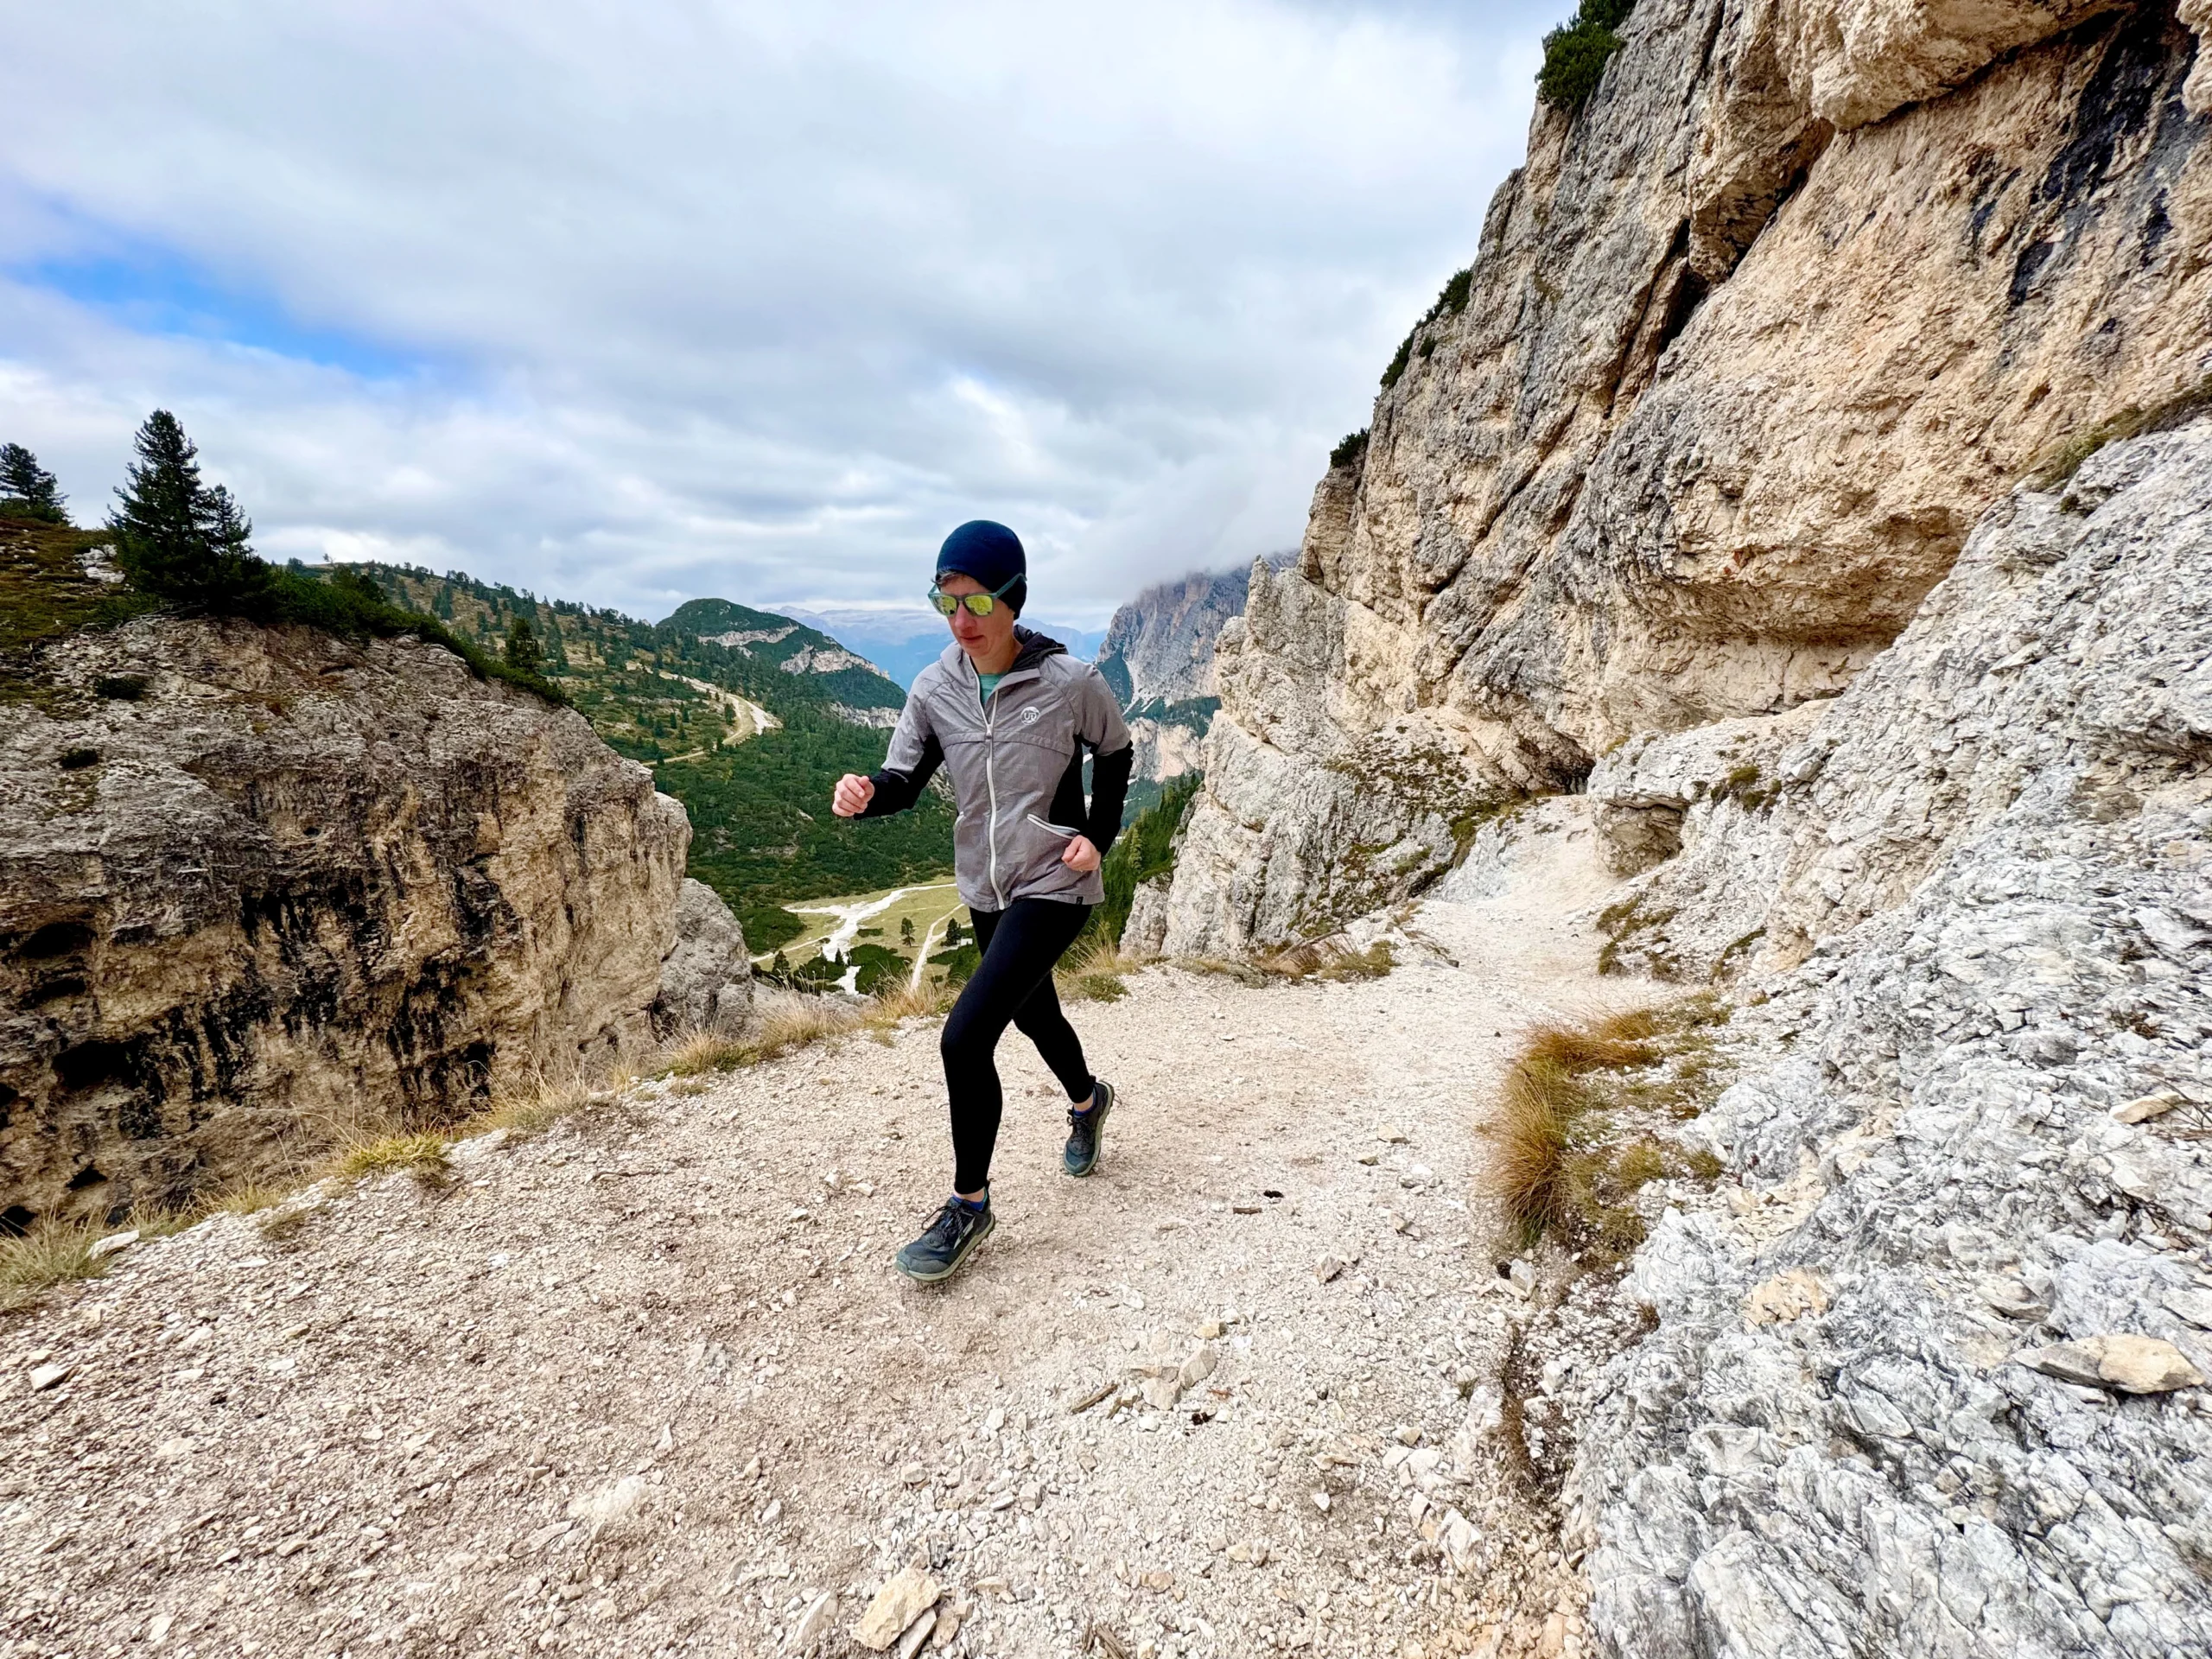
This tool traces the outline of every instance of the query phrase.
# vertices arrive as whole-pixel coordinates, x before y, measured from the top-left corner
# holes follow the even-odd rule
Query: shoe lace
[[[947,1245],[957,1244],[969,1224],[969,1214],[957,1199],[948,1198],[925,1235],[936,1242]]]

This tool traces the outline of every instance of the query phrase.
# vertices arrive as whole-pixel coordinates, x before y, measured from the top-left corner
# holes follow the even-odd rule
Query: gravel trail
[[[884,1580],[918,1560],[942,1591],[929,1640],[964,1656],[1580,1652],[1578,1585],[1522,1469],[1484,1425],[1522,1300],[1470,1194],[1477,1120],[1516,1031],[1541,1014],[1632,999],[1637,988],[1590,976],[1591,941],[1547,905],[1429,903],[1405,922],[1396,971],[1372,982],[1266,986],[1165,967],[1131,976],[1125,998],[1075,1010],[1094,1065],[1122,1089],[1098,1175],[1079,1183],[1058,1173],[1063,1110],[1048,1074],[1015,1035],[1002,1048],[1009,1108],[994,1177],[999,1230],[950,1285],[926,1291],[896,1277],[888,1259],[939,1203],[949,1177],[933,1023],[830,1044],[707,1084],[645,1084],[531,1141],[463,1142],[443,1192],[402,1175],[327,1186],[261,1217],[222,1217],[124,1252],[111,1274],[0,1327],[7,1403],[0,1415],[0,1652],[11,1655],[736,1654],[861,1652],[848,1634]],[[68,1374],[34,1391],[34,1366]]]

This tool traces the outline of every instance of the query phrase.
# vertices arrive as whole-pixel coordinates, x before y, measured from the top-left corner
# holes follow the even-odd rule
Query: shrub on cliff
[[[1370,440],[1370,429],[1364,427],[1344,437],[1331,451],[1329,463],[1332,470],[1359,465],[1363,460]]]
[[[1465,310],[1471,293],[1472,266],[1454,272],[1429,308],[1414,326],[1401,344],[1381,378],[1385,390],[1395,385],[1409,362],[1416,342],[1425,328],[1445,315],[1457,316]],[[1360,453],[1363,454],[1367,434],[1364,429],[1344,441],[1347,445],[1358,439]],[[1425,359],[1433,351],[1433,337],[1423,346],[1421,354]]]
[[[1545,104],[1570,113],[1580,109],[1599,86],[1605,64],[1623,43],[1616,29],[1632,12],[1634,0],[1582,0],[1574,21],[1551,30],[1544,38],[1544,61],[1537,74],[1539,96]]]
[[[226,487],[202,483],[195,448],[172,413],[157,409],[143,424],[135,441],[137,454],[109,521],[122,568],[136,589],[194,612],[238,616],[264,623],[296,623],[353,638],[416,636],[459,657],[478,677],[504,680],[563,706],[568,699],[542,676],[543,657],[533,634],[523,659],[501,660],[461,639],[435,619],[399,607],[367,575],[339,566],[323,580],[302,565],[275,568],[251,552],[250,524]]]
[[[194,447],[172,413],[156,409],[141,427],[134,441],[138,460],[127,469],[127,481],[108,520],[123,569],[139,589],[182,604],[226,608],[256,599],[270,591],[273,573],[250,548],[251,526],[224,486],[207,486],[201,480]]]
[[[435,618],[396,606],[371,576],[344,567],[334,567],[323,580],[303,567],[294,566],[273,572],[273,587],[255,603],[225,607],[235,613],[267,622],[296,622],[351,638],[391,638],[410,633],[460,658],[479,678],[495,679],[526,689],[553,703],[567,707],[568,697],[534,668],[526,669],[486,652],[455,635]]]
[[[506,634],[503,654],[506,664],[518,673],[533,677],[542,677],[544,659],[543,652],[534,630],[527,620],[518,616],[511,620]]]
[[[60,525],[69,524],[63,505],[65,500],[54,475],[41,467],[34,454],[22,445],[10,442],[0,445],[0,515],[29,518]]]

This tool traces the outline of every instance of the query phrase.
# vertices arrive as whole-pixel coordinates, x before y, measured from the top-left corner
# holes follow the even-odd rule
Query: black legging
[[[1002,1111],[1002,1091],[993,1054],[1009,1020],[1030,1039],[1075,1103],[1089,1099],[1096,1082],[1086,1066],[1079,1039],[1060,1008],[1052,981],[1052,969],[1081,930],[1090,907],[1046,899],[1015,899],[1003,912],[973,912],[972,918],[982,959],[962,992],[944,1027],[940,1044],[947,1084],[956,1160],[955,1191],[967,1194],[984,1189]]]

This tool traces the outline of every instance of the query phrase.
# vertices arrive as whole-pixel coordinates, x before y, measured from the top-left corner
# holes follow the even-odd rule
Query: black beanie
[[[938,576],[955,573],[967,575],[995,593],[1013,579],[1015,583],[1003,594],[1003,600],[1017,615],[1026,604],[1026,553],[1017,536],[1007,527],[992,521],[976,520],[960,524],[945,539],[938,556],[936,569]]]

